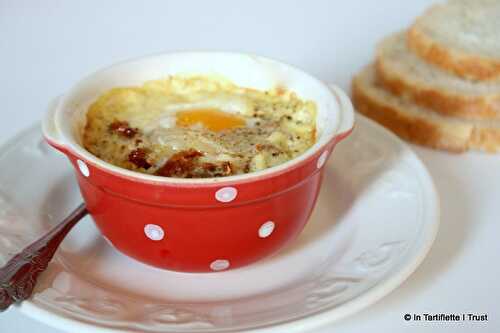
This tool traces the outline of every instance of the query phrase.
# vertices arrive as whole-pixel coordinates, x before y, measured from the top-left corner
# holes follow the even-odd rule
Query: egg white
[[[216,109],[227,113],[239,115],[245,115],[249,113],[249,104],[242,96],[222,94],[212,94],[209,96],[198,96],[197,101],[169,103],[156,112],[158,115],[150,119],[148,123],[144,125],[144,132],[147,134],[159,127],[167,129],[176,127],[177,117],[178,112],[183,111],[201,109]],[[246,125],[249,127],[254,127],[256,120],[254,119],[246,119]]]

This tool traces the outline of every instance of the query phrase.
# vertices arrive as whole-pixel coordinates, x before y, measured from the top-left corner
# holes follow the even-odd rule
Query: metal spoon
[[[54,254],[62,241],[69,232],[77,223],[81,219],[89,213],[83,203],[77,208],[59,224],[24,249],[7,262],[0,270],[0,311],[4,311],[9,308],[11,304],[20,303],[30,297],[36,284],[39,274],[45,271]]]

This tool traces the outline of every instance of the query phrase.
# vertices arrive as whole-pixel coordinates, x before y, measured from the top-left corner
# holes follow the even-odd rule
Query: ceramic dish
[[[160,268],[188,272],[205,272],[225,270],[247,265],[274,253],[299,234],[305,225],[314,207],[321,184],[323,166],[337,143],[349,134],[353,126],[353,111],[349,98],[337,87],[331,88],[296,68],[265,58],[243,54],[223,53],[173,53],[144,58],[116,65],[92,74],[51,105],[43,126],[45,136],[49,143],[67,155],[77,172],[78,184],[88,209],[101,232],[120,251],[140,261]],[[146,175],[113,166],[95,157],[81,146],[81,130],[85,123],[85,114],[90,103],[106,90],[118,86],[140,85],[145,81],[178,74],[220,75],[239,86],[267,90],[279,85],[297,93],[301,98],[315,102],[317,107],[317,142],[302,155],[281,165],[257,172],[230,177],[202,179],[180,179]]]
[[[247,331],[264,333],[295,332],[317,332],[318,327],[328,325],[377,301],[401,284],[419,265],[429,250],[438,229],[439,203],[432,181],[424,166],[406,144],[370,120],[358,116],[356,131],[335,149],[336,158],[325,164],[324,181],[316,208],[300,237],[275,255],[243,268],[209,274],[181,273],[157,269],[124,256],[105,240],[90,218],[86,218],[68,235],[47,271],[41,276],[33,297],[18,308],[25,314],[64,331],[81,333],[234,332]],[[38,127],[23,132],[0,149],[0,262],[4,262],[35,236],[49,229],[77,205],[81,199],[72,169],[63,156],[44,144]],[[400,309],[396,308],[397,317],[402,321]]]

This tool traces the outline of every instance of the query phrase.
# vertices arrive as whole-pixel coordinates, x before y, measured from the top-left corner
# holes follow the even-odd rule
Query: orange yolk
[[[218,131],[240,127],[244,127],[246,123],[245,120],[238,116],[215,109],[197,109],[193,110],[179,111],[176,116],[176,126],[187,127],[200,123],[206,128],[213,131]]]

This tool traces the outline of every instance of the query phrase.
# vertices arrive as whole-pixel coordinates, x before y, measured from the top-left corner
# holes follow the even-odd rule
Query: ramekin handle
[[[64,153],[68,150],[67,149],[60,135],[55,123],[55,114],[60,101],[63,96],[58,96],[50,101],[44,118],[42,121],[42,129],[43,135],[46,140],[50,145]]]
[[[337,131],[339,139],[341,139],[348,135],[353,129],[355,120],[354,109],[351,101],[344,91],[337,86],[332,84],[328,86],[336,96],[339,102],[340,107],[342,111],[341,116],[340,123],[339,127]]]

